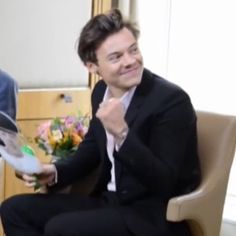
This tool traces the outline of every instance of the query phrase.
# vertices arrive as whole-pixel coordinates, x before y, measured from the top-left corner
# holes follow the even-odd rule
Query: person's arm
[[[16,81],[12,79],[9,75],[2,71],[0,71],[0,82],[1,80],[0,89],[0,110],[4,112],[9,115],[12,119],[16,119],[17,105],[17,101],[18,87]]]
[[[56,190],[71,184],[79,180],[87,175],[94,170],[99,166],[101,160],[100,153],[95,135],[94,133],[96,128],[96,122],[93,117],[90,122],[88,131],[84,139],[80,144],[76,152],[73,156],[66,158],[62,159],[55,163],[58,175],[58,179],[57,184],[51,187],[52,191]],[[102,82],[98,82],[95,87],[93,91],[91,99],[92,109],[92,116],[95,117],[95,114],[98,107],[98,97],[97,93],[100,93],[101,89],[100,86]],[[104,86],[103,82],[101,86]]]
[[[41,187],[45,186],[48,190],[53,192],[63,188],[79,180],[94,170],[98,166],[100,162],[100,157],[98,149],[97,151],[97,146],[93,136],[92,131],[93,124],[90,124],[90,127],[84,139],[79,146],[75,154],[72,156],[60,159],[60,160],[52,164],[43,164],[43,169],[41,173],[36,175],[32,175],[22,174],[21,177],[24,180],[27,187],[34,187],[39,184]]]
[[[53,188],[59,188],[64,187],[73,183],[79,180],[84,177],[97,168],[100,162],[100,152],[97,145],[93,132],[94,132],[93,122],[94,121],[90,122],[90,126],[88,131],[84,139],[79,146],[75,154],[74,155],[60,160],[55,163],[54,163],[57,170],[58,176],[58,183],[53,186]]]
[[[57,178],[57,172],[54,164],[43,164],[42,167],[42,172],[36,175],[32,175],[21,173],[23,174],[19,174],[16,176],[24,181],[26,186],[30,188],[35,188],[37,185],[38,187],[49,186],[55,184],[57,181],[56,176]]]

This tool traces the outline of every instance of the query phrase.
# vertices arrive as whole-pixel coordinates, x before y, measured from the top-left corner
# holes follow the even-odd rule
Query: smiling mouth
[[[129,74],[136,73],[138,72],[139,68],[140,67],[134,67],[136,68],[129,69],[121,73],[121,75]]]

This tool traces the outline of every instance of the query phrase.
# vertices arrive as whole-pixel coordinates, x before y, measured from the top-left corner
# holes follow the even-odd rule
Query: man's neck
[[[109,86],[108,85],[109,97],[112,98],[121,98],[124,94],[130,90],[130,89],[125,90],[119,89]]]

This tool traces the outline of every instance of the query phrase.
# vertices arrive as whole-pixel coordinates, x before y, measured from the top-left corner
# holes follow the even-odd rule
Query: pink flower
[[[71,128],[76,122],[77,121],[76,117],[71,116],[67,116],[67,118],[66,116],[64,121],[65,125],[66,128]]]
[[[41,124],[40,125],[37,130],[38,136],[39,136],[43,139],[47,140],[48,138],[50,127],[51,125],[51,121],[46,121],[48,122],[45,122]]]

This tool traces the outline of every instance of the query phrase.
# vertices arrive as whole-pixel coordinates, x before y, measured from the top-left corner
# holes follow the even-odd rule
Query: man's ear
[[[86,65],[87,68],[90,73],[94,74],[95,72],[95,74],[98,73],[98,67],[95,63],[89,62],[87,62]]]

